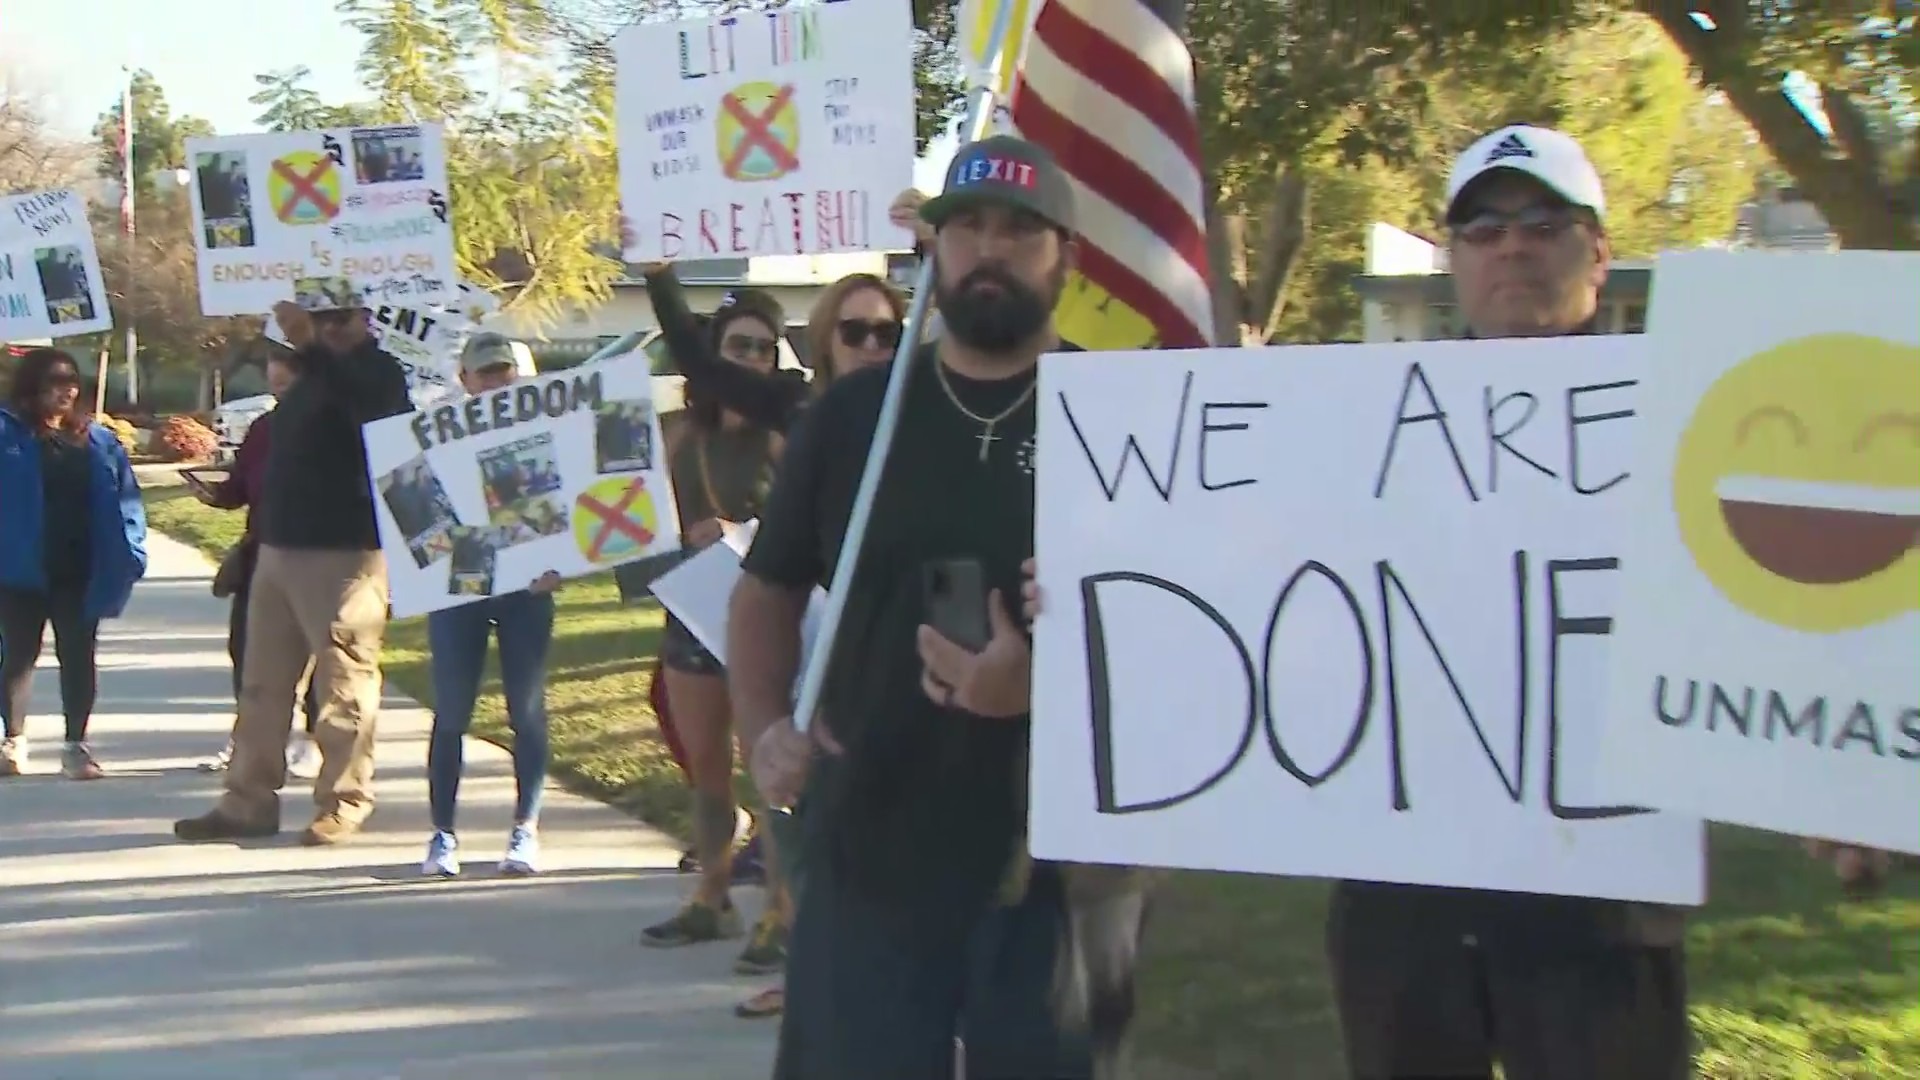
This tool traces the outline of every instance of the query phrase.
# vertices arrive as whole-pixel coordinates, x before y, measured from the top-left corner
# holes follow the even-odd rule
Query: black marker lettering
[[[1527,424],[1537,411],[1538,399],[1533,393],[1522,391],[1508,394],[1494,402],[1492,387],[1487,387],[1483,390],[1488,441],[1488,470],[1486,480],[1486,489],[1489,495],[1497,492],[1497,471],[1500,451],[1504,451],[1547,477],[1557,479],[1556,473],[1513,447],[1507,439]],[[1526,409],[1514,422],[1504,428],[1497,426],[1497,416],[1510,402],[1521,401]]]
[[[1262,705],[1266,738],[1276,762],[1288,773],[1311,789],[1331,778],[1356,754],[1369,725],[1374,692],[1374,660],[1371,641],[1360,602],[1352,590],[1337,573],[1319,562],[1307,562],[1299,567],[1284,585],[1272,608],[1266,629],[1261,681],[1264,687]],[[1350,721],[1348,738],[1332,761],[1320,773],[1312,773],[1302,768],[1285,748],[1280,737],[1272,703],[1274,680],[1273,652],[1283,612],[1295,589],[1310,574],[1321,576],[1334,587],[1350,612],[1362,663],[1362,677],[1354,718]],[[1396,745],[1394,790],[1397,799],[1404,786],[1400,781]]]
[[[483,433],[490,429],[486,426],[485,411],[485,405],[483,399],[476,397],[471,397],[465,401],[462,410],[463,417],[465,421],[466,434],[475,435]]]
[[[1724,714],[1728,723],[1744,736],[1750,734],[1751,720],[1755,699],[1754,691],[1750,688],[1745,689],[1738,707],[1725,688],[1715,682],[1710,693],[1705,726],[1708,731],[1719,730],[1719,717]]]
[[[1081,583],[1088,668],[1089,701],[1092,727],[1097,808],[1101,814],[1130,814],[1165,809],[1199,796],[1228,776],[1245,756],[1252,743],[1257,724],[1255,671],[1246,647],[1225,617],[1195,594],[1175,584],[1144,574],[1129,572],[1109,572],[1085,577]],[[1187,792],[1142,803],[1121,805],[1115,792],[1111,673],[1099,598],[1100,586],[1127,581],[1156,588],[1183,599],[1220,629],[1235,651],[1243,669],[1246,698],[1243,732],[1233,753],[1218,770]]]
[[[1578,636],[1609,636],[1612,628],[1611,616],[1574,617],[1562,613],[1559,578],[1562,573],[1617,571],[1619,564],[1617,557],[1572,560],[1550,560],[1546,566],[1548,609],[1548,633],[1547,709],[1548,729],[1547,799],[1549,811],[1560,820],[1585,820],[1627,816],[1653,812],[1641,807],[1575,807],[1561,804],[1559,782],[1561,644],[1564,638]]]
[[[1567,392],[1569,480],[1573,489],[1581,495],[1592,495],[1606,491],[1627,479],[1631,473],[1623,471],[1595,488],[1584,487],[1580,478],[1579,455],[1579,428],[1587,424],[1630,418],[1636,413],[1631,409],[1591,414],[1578,413],[1578,399],[1582,394],[1595,393],[1637,386],[1637,379],[1616,382],[1571,388]]]
[[[410,421],[410,429],[419,447],[423,451],[431,449],[434,445],[429,437],[432,426],[432,419],[429,414],[422,412],[415,412]]]
[[[1663,675],[1655,677],[1654,702],[1656,714],[1663,723],[1669,726],[1678,728],[1687,726],[1691,722],[1696,707],[1698,695],[1698,682],[1687,679],[1686,688],[1685,709],[1677,714],[1668,712],[1667,697],[1668,678]]]
[[[564,415],[568,407],[568,387],[564,381],[554,381],[544,386],[544,406],[547,416],[554,417]]]
[[[434,412],[434,429],[437,442],[442,444],[465,437],[466,433],[460,426],[458,412],[452,404],[437,406]]]
[[[1884,743],[1871,708],[1866,702],[1856,702],[1848,716],[1842,731],[1837,734],[1832,745],[1834,750],[1845,750],[1851,742],[1864,741],[1871,747],[1875,755],[1884,757],[1886,753]]]
[[[1170,501],[1175,481],[1179,451],[1183,440],[1184,428],[1194,375],[1190,370],[1185,377],[1179,403],[1171,450],[1168,457],[1166,478],[1164,482],[1153,472],[1135,436],[1128,433],[1122,449],[1121,459],[1111,482],[1107,480],[1074,416],[1064,392],[1058,395],[1065,416],[1108,501],[1114,502],[1130,456],[1139,460],[1142,470],[1147,473],[1150,482],[1164,501]]]
[[[1211,419],[1211,412],[1216,409],[1227,410],[1268,409],[1270,404],[1264,402],[1245,403],[1208,402],[1201,407],[1201,432],[1199,437],[1198,456],[1199,481],[1202,488],[1208,491],[1216,491],[1254,484],[1258,481],[1251,476],[1216,484],[1209,480],[1207,467],[1209,439],[1214,432],[1245,431],[1251,426],[1247,423],[1215,424]]]
[[[598,370],[588,375],[575,375],[572,381],[570,409],[575,410],[582,408],[597,408],[603,404],[602,374]]]
[[[1910,745],[1896,749],[1895,754],[1899,759],[1909,761],[1920,760],[1920,708],[1908,708],[1900,714],[1897,723],[1900,734]]]
[[[1769,691],[1765,711],[1765,738],[1775,740],[1779,731],[1784,731],[1785,737],[1790,739],[1806,735],[1815,746],[1824,742],[1825,714],[1826,701],[1824,697],[1816,696],[1801,710],[1796,721],[1783,697],[1776,691]]]
[[[539,419],[542,412],[542,400],[540,386],[528,384],[516,387],[512,390],[518,422],[529,423]]]
[[[513,394],[505,391],[490,394],[490,420],[492,428],[496,430],[510,427],[515,423]]]
[[[1529,680],[1527,554],[1518,550],[1512,559],[1515,584],[1517,659],[1516,727],[1512,769],[1510,773],[1492,747],[1482,725],[1425,619],[1390,563],[1384,560],[1376,563],[1389,687],[1397,688],[1399,665],[1395,645],[1392,595],[1397,594],[1424,639],[1476,739],[1512,801],[1518,804],[1524,796],[1529,713],[1528,700]],[[1397,689],[1391,689],[1394,699],[1398,699]]]
[[[1474,487],[1458,448],[1446,423],[1446,412],[1442,409],[1421,365],[1415,363],[1408,366],[1396,413],[1396,419],[1381,463],[1373,493],[1375,499],[1382,497],[1401,427],[1411,424],[1437,421],[1459,476],[1471,500],[1477,502],[1480,498]],[[1417,415],[1407,415],[1408,402],[1417,381],[1432,411]]]

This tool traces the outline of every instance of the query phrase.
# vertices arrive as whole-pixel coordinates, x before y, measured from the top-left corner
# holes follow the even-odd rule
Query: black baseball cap
[[[1038,145],[1014,136],[998,135],[960,147],[948,169],[943,193],[921,205],[920,216],[937,229],[955,212],[978,205],[999,205],[1030,211],[1069,233],[1074,231],[1074,197],[1071,184],[1050,153]]]

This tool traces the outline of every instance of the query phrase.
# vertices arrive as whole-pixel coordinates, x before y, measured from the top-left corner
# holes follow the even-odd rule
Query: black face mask
[[[947,332],[961,343],[987,353],[1005,352],[1030,339],[1044,327],[1051,315],[1053,302],[999,267],[983,265],[969,273],[951,288],[943,284],[936,288],[936,300]],[[998,292],[977,288],[988,282],[998,285]]]

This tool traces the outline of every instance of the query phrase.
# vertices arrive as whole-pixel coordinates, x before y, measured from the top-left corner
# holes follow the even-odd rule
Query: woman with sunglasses
[[[734,797],[731,710],[722,666],[681,621],[669,615],[661,644],[661,672],[676,727],[686,753],[693,802],[692,829],[699,876],[693,896],[675,916],[642,931],[644,945],[674,947],[740,936],[741,918],[731,901],[732,847],[737,827],[737,809]],[[721,540],[724,523],[740,523],[756,518],[771,482],[782,439],[773,429],[753,423],[690,381],[686,389],[687,409],[664,419],[666,457],[687,549],[699,549]],[[784,314],[766,294],[750,291],[733,295],[711,318],[711,338],[699,347],[717,357],[715,363],[771,376],[776,368]],[[763,970],[766,945],[758,934],[742,954],[742,970]]]
[[[0,741],[0,777],[21,775],[28,762],[26,723],[32,677],[48,623],[53,627],[65,726],[62,772],[71,779],[92,780],[104,775],[85,740],[97,692],[97,648],[99,621],[121,615],[146,567],[144,507],[128,456],[114,432],[94,422],[81,403],[82,380],[76,362],[66,352],[42,347],[26,353],[16,369],[6,404],[0,406],[0,543],[0,719],[4,719],[4,741]]]

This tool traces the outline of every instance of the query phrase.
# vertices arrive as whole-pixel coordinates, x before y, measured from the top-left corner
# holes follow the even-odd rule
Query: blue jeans
[[[554,597],[522,590],[430,613],[427,622],[435,711],[428,753],[429,802],[434,829],[452,832],[463,763],[463,738],[469,729],[484,670],[489,634],[498,638],[502,687],[513,741],[512,750],[517,791],[515,823],[533,823],[538,817],[549,757],[548,717],[545,702],[548,651],[551,642],[555,608]]]

